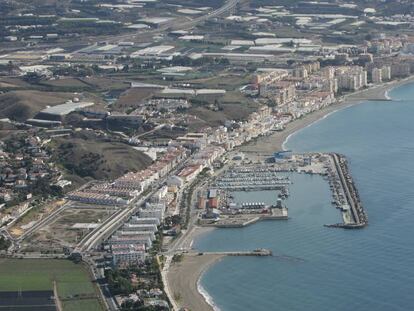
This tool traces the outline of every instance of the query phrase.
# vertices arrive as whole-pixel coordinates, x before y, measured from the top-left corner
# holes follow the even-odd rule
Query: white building
[[[158,226],[160,225],[160,220],[157,218],[141,218],[137,216],[133,216],[129,222],[129,223],[134,224],[152,224]]]
[[[112,247],[112,245],[123,244],[141,244],[146,246],[146,248],[151,248],[152,246],[152,241],[149,236],[137,235],[114,235],[109,241],[109,243]]]
[[[143,238],[148,238],[152,241],[154,241],[156,238],[155,233],[150,231],[126,231],[119,230],[115,233],[119,237],[138,236],[142,237]]]
[[[381,68],[382,74],[382,79],[383,81],[387,81],[391,80],[391,67],[389,66],[384,66]]]
[[[144,262],[146,256],[145,249],[145,245],[139,244],[117,244],[111,247],[112,251],[113,265],[127,264]]]
[[[152,224],[134,224],[128,223],[124,225],[122,230],[127,231],[135,231],[152,232],[157,232],[158,230],[156,225]]]
[[[382,83],[382,70],[378,68],[373,68],[372,73],[372,81],[375,85],[376,84]]]
[[[139,210],[139,217],[142,218],[157,218],[161,221],[163,220],[164,216],[165,209],[166,207],[164,203],[151,203],[147,202],[144,208]]]

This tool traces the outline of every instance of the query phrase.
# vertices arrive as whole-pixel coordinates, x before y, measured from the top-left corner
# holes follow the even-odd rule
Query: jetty
[[[273,255],[271,250],[260,248],[261,249],[256,249],[252,251],[236,251],[216,252],[200,252],[199,255],[214,255],[233,256],[256,256],[260,257],[267,256],[271,256]]]

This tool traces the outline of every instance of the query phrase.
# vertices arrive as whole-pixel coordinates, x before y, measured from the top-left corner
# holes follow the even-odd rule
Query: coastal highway
[[[97,41],[106,41],[109,43],[115,43],[125,41],[140,41],[138,42],[152,41],[154,36],[164,33],[169,30],[188,30],[209,19],[219,17],[232,11],[240,3],[245,0],[226,0],[221,7],[209,12],[202,16],[185,21],[181,19],[177,19],[163,25],[159,28],[147,31],[139,32],[134,32],[122,35],[112,36],[114,35],[92,37],[76,38],[76,41],[70,40],[66,42],[62,42],[58,45],[63,48],[70,48],[75,44],[79,44],[79,42],[85,43],[89,43]],[[11,52],[17,50],[33,50],[34,46],[26,46],[17,48],[11,47],[9,48],[5,47],[0,50],[4,52]],[[56,44],[47,43],[38,45],[36,48],[53,48]]]
[[[134,39],[147,40],[151,39],[155,35],[161,34],[169,30],[183,30],[190,29],[199,24],[212,18],[218,17],[227,13],[235,9],[238,4],[244,0],[227,0],[221,7],[215,10],[211,11],[204,15],[190,20],[185,22],[181,20],[174,20],[168,23],[164,24],[159,28],[145,32],[133,33],[111,37],[106,37],[106,41],[111,42],[130,41],[134,41]]]
[[[193,27],[199,23],[203,22],[211,18],[219,17],[220,16],[227,13],[236,8],[236,6],[242,1],[240,0],[227,0],[221,7],[213,11],[209,12],[205,15],[199,17],[187,22],[179,24],[178,27],[180,29],[192,28]]]

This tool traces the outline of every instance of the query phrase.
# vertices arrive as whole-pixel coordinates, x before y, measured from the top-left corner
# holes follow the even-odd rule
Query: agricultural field
[[[60,302],[63,307],[63,311],[84,310],[99,311],[103,309],[98,297],[97,289],[91,281],[89,274],[85,266],[67,260],[29,259],[0,259],[0,292],[22,291],[23,295],[25,291],[53,291],[55,282]]]

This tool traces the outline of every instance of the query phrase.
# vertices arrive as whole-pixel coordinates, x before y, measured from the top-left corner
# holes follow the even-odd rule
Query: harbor
[[[242,230],[211,230],[206,237],[198,237],[194,247],[203,251],[228,250],[259,246],[256,241],[263,241],[263,246],[268,247],[276,254],[282,249],[286,253],[303,259],[300,269],[290,262],[274,264],[270,261],[241,260],[228,258],[222,261],[220,256],[209,255],[194,257],[198,262],[183,262],[180,272],[189,274],[187,268],[199,268],[204,274],[197,283],[198,289],[190,300],[195,305],[198,296],[201,304],[206,301],[210,304],[205,310],[212,310],[211,305],[227,308],[241,301],[247,306],[242,310],[249,310],[251,304],[256,303],[258,310],[267,310],[277,303],[287,310],[295,302],[299,307],[321,309],[326,307],[349,310],[349,295],[358,295],[360,288],[353,291],[356,275],[365,276],[360,279],[370,303],[375,299],[375,305],[380,309],[387,310],[389,301],[399,307],[406,296],[401,290],[405,286],[386,286],[379,288],[371,283],[379,274],[382,284],[389,284],[395,281],[395,271],[384,270],[384,265],[393,265],[400,275],[407,273],[410,262],[400,251],[409,245],[409,231],[413,227],[406,223],[411,209],[410,200],[400,201],[402,191],[391,186],[399,181],[399,171],[412,169],[406,162],[407,157],[397,157],[396,162],[384,168],[379,166],[388,153],[378,150],[378,146],[386,147],[394,143],[395,135],[386,135],[380,139],[369,130],[365,113],[359,118],[354,117],[367,109],[378,115],[374,120],[375,128],[386,128],[386,133],[392,133],[396,126],[382,121],[390,114],[391,105],[372,103],[346,109],[323,121],[320,127],[309,127],[284,146],[300,151],[302,155],[293,155],[291,159],[284,159],[277,163],[268,165],[285,166],[287,171],[300,173],[291,178],[290,197],[287,202],[292,220],[281,226],[262,222]],[[351,209],[345,214],[341,203],[346,204],[347,197],[340,198],[342,184],[330,153],[308,153],[312,150],[335,150],[347,155],[350,161],[341,170],[351,178],[352,188],[361,193],[361,199],[356,195],[365,216],[365,205],[373,215],[369,222],[381,230],[372,229],[351,233],[347,230],[328,230],[323,225],[338,222],[337,215],[349,215],[349,222],[325,226],[345,228],[361,228],[365,226],[353,226],[354,221]],[[238,295],[233,297],[234,285],[244,292],[258,291],[262,295],[256,300],[247,294],[241,299]],[[275,144],[267,141],[263,142],[265,138],[260,141],[264,150],[254,144],[253,148],[269,156]],[[269,277],[258,283],[245,282],[246,277],[253,278],[264,273]],[[401,117],[409,116],[413,106],[395,102],[404,112]],[[299,278],[310,295],[304,297],[302,288],[297,287]],[[401,183],[405,192],[412,188],[405,178]],[[329,301],[319,299],[322,287]],[[388,235],[390,229],[408,234]],[[289,132],[277,142],[279,150]],[[383,236],[387,236],[387,248],[382,247]],[[376,217],[372,209],[374,205],[381,217]],[[338,139],[337,133],[345,133],[345,139]],[[300,158],[310,158],[311,163],[303,163]],[[320,280],[328,286],[314,286]],[[289,294],[275,296],[274,292],[285,292]],[[177,283],[173,285],[188,286],[188,282]],[[233,270],[243,270],[244,274],[235,274]],[[261,307],[262,301],[269,301],[268,305]],[[366,139],[353,141],[359,135]],[[223,285],[217,289],[217,278]],[[390,222],[406,225],[390,226]],[[304,272],[311,277],[303,280]],[[384,173],[389,173],[388,179],[384,180]],[[394,265],[397,254],[399,265]],[[341,282],[331,282],[339,277]],[[372,257],[379,259],[372,264]],[[202,310],[201,306],[197,305],[197,310]],[[281,282],[273,281],[282,278]],[[351,144],[348,136],[353,139]]]
[[[276,152],[271,158],[254,163],[239,163],[231,165],[219,175],[212,178],[209,183],[207,189],[198,194],[199,206],[201,211],[198,224],[202,226],[210,226],[222,228],[232,228],[245,227],[262,220],[288,220],[288,208],[284,202],[289,196],[289,187],[292,183],[291,178],[292,173],[319,175],[328,181],[332,196],[332,205],[341,211],[342,223],[325,224],[326,227],[353,229],[361,228],[367,225],[368,219],[360,200],[359,195],[348,168],[346,158],[342,155],[334,153],[306,153],[298,154],[288,151]],[[268,202],[251,200],[255,197],[261,197],[256,193],[260,193],[265,197],[270,198]]]

